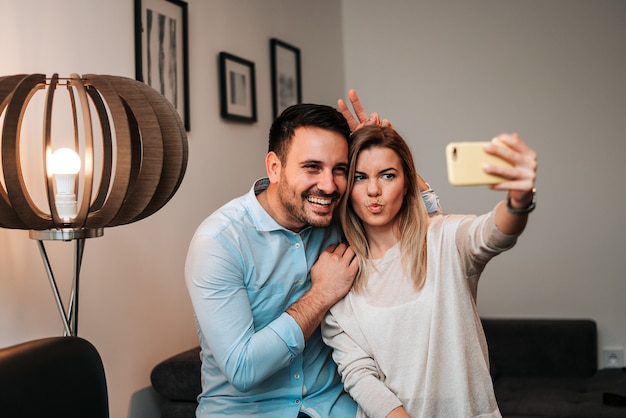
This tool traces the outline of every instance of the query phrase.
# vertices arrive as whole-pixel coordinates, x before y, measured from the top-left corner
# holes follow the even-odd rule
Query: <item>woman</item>
[[[417,174],[409,147],[391,126],[373,124],[354,132],[350,145],[348,187],[340,214],[345,236],[359,258],[360,269],[351,292],[330,310],[322,324],[323,338],[331,347],[346,389],[359,405],[359,417],[500,417],[490,376],[487,347],[476,306],[478,279],[487,262],[499,253],[512,247],[526,225],[527,215],[534,207],[534,183],[537,164],[536,155],[517,135],[501,135],[494,139],[508,146],[486,145],[486,151],[512,163],[512,167],[485,167],[486,172],[507,178],[505,182],[490,187],[496,190],[508,190],[507,199],[498,203],[492,211],[483,215],[438,215],[428,218],[417,184]]]

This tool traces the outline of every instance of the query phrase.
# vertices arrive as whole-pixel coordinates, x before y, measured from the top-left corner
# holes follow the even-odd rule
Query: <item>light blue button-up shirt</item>
[[[313,417],[328,417],[347,418],[356,416],[356,406],[352,399],[345,393],[329,348],[323,343],[319,329],[305,342],[299,325],[285,311],[311,287],[309,272],[322,250],[340,240],[339,227],[319,228],[308,227],[297,233],[283,228],[262,208],[256,197],[269,183],[266,178],[255,183],[249,193],[228,203],[207,218],[198,228],[191,242],[185,268],[186,282],[195,312],[201,348],[202,368],[202,392],[198,398],[197,418],[257,417],[296,418],[300,410]]]

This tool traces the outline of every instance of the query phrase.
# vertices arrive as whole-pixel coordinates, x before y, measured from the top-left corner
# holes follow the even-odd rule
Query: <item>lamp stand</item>
[[[98,237],[103,235],[103,229],[56,229],[54,230],[30,231],[30,238],[37,240],[38,245],[55,300],[64,328],[64,335],[69,336],[78,336],[78,317],[79,295],[80,271],[84,252],[85,240],[92,237]],[[75,241],[73,278],[69,302],[67,310],[65,309],[57,284],[48,255],[45,248],[44,240],[50,240]]]

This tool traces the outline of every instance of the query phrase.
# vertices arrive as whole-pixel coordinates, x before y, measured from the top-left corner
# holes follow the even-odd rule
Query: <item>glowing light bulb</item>
[[[48,171],[54,177],[56,186],[55,201],[57,212],[64,222],[68,222],[77,215],[77,203],[75,191],[75,182],[76,176],[80,170],[81,164],[80,158],[76,152],[69,148],[58,148],[51,156],[48,161]]]

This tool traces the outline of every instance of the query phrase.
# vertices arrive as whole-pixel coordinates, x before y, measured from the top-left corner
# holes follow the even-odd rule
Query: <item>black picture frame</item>
[[[256,91],[255,72],[255,63],[245,59],[226,52],[220,52],[219,57],[220,89],[220,111],[223,118],[228,120],[240,122],[252,123],[257,121]]]
[[[275,38],[270,38],[271,73],[272,81],[273,113],[274,118],[278,117],[284,109],[294,104],[302,103],[301,70],[301,58],[300,49],[294,46]]]
[[[149,85],[165,96],[178,111],[188,132],[190,129],[188,60],[188,7],[187,2],[180,0],[135,0],[135,57],[136,79]]]

